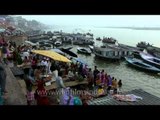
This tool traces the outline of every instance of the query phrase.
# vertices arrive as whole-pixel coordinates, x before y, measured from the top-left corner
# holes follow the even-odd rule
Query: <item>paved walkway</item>
[[[6,84],[6,88],[8,92],[7,95],[7,100],[5,101],[5,105],[27,105],[26,99],[23,86],[20,85],[19,80],[16,79],[10,69],[10,68],[12,65],[10,64],[8,65],[6,65],[7,77]]]
[[[112,97],[111,96],[107,96],[100,98],[99,98],[92,100],[88,101],[88,104],[91,105],[160,105],[160,98],[157,97],[141,89],[136,89],[134,90],[129,91],[125,93],[124,92],[124,96],[126,94],[134,94],[134,95],[142,97],[142,100],[138,100],[133,102],[120,101],[116,100]]]

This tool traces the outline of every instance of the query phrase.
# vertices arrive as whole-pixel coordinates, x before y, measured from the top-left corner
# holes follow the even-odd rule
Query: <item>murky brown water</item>
[[[104,69],[107,73],[116,78],[117,78],[117,80],[121,79],[123,83],[123,91],[126,91],[140,88],[150,93],[159,97],[160,97],[160,76],[159,76],[155,74],[151,74],[146,72],[140,71],[131,67],[129,67],[125,61],[126,60],[122,60],[119,62],[110,62],[106,60],[95,58],[95,56],[93,53],[91,56],[87,56],[82,54],[78,54],[79,58],[80,58],[87,62],[89,67],[90,67],[93,69],[96,64],[99,70],[100,70]],[[80,46],[73,46],[75,47],[71,50],[76,53],[77,53],[77,49],[76,48]]]

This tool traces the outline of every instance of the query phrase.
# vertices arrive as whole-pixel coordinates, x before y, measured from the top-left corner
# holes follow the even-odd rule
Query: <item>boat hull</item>
[[[156,73],[160,73],[160,69],[157,68],[148,64],[142,62],[144,61],[140,60],[133,60],[131,57],[131,59],[127,57],[125,57],[126,60],[129,66],[133,67],[139,70],[141,70],[147,72]]]
[[[82,51],[81,50],[77,50],[77,53],[89,55],[91,55],[91,53]]]
[[[77,48],[77,53],[86,54],[87,55],[91,55],[91,52],[86,50],[87,51],[80,50],[82,49]]]
[[[95,53],[95,57],[104,59],[115,60],[120,60],[122,58],[118,57],[109,57],[100,55]]]

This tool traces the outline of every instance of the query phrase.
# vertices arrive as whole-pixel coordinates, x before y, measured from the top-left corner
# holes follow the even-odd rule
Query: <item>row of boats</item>
[[[160,73],[160,59],[147,53],[141,52],[137,48],[138,47],[133,47],[122,44],[120,44],[113,38],[104,38],[103,41],[103,43],[107,43],[102,46],[95,46],[89,45],[88,48],[82,47],[77,48],[77,53],[83,53],[81,54],[91,55],[92,51],[94,53],[96,57],[104,58],[114,60],[119,60],[123,58],[132,66],[140,69],[143,70],[156,73]],[[66,52],[70,54],[75,57],[78,56],[71,51],[62,49],[60,49],[64,52]],[[56,41],[56,45],[57,44],[62,44],[57,42],[59,41]],[[137,52],[137,53],[137,57],[135,54]],[[132,56],[133,54],[135,55],[133,56]],[[59,46],[61,45],[57,45]],[[40,42],[39,43],[40,45]]]
[[[99,37],[97,37],[96,40],[98,41],[102,41],[104,43],[110,43],[114,44],[118,41],[114,38],[112,37],[103,37],[102,39]]]
[[[141,70],[154,73],[160,73],[160,59],[156,57],[153,56],[153,55],[140,51],[136,51],[134,52],[130,52],[126,53],[126,56],[124,51],[124,56],[123,56],[129,65],[140,70]],[[90,50],[85,48],[77,48],[77,52],[80,53],[81,53],[85,54],[90,55],[93,51],[96,57],[96,50],[93,46],[89,46]],[[105,55],[105,58],[109,59],[108,58],[114,60],[112,59],[116,59],[116,57],[114,56],[118,56],[117,57],[118,60],[119,58],[118,54],[117,55],[113,56],[113,54],[116,54],[114,53],[113,52],[112,50],[112,55],[111,54],[107,57]],[[120,54],[122,52],[118,51],[113,51],[116,52]],[[97,56],[99,57],[103,57],[104,59],[104,56]],[[122,53],[120,56],[122,57]],[[106,50],[105,53],[107,54]]]
[[[149,54],[144,52],[140,52],[138,53],[139,57],[137,57],[137,52],[135,56],[129,57],[125,57],[125,59],[129,65],[138,69],[141,70],[154,73],[160,73],[160,59]]]

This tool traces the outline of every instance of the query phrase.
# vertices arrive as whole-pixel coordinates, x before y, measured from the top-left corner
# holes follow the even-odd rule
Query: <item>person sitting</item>
[[[67,75],[70,80],[73,80],[74,76],[74,74],[72,70],[70,70],[69,72],[68,70],[68,75]]]
[[[62,79],[62,72],[59,72],[57,77],[56,78],[56,82],[57,88],[65,88],[65,86]]]

